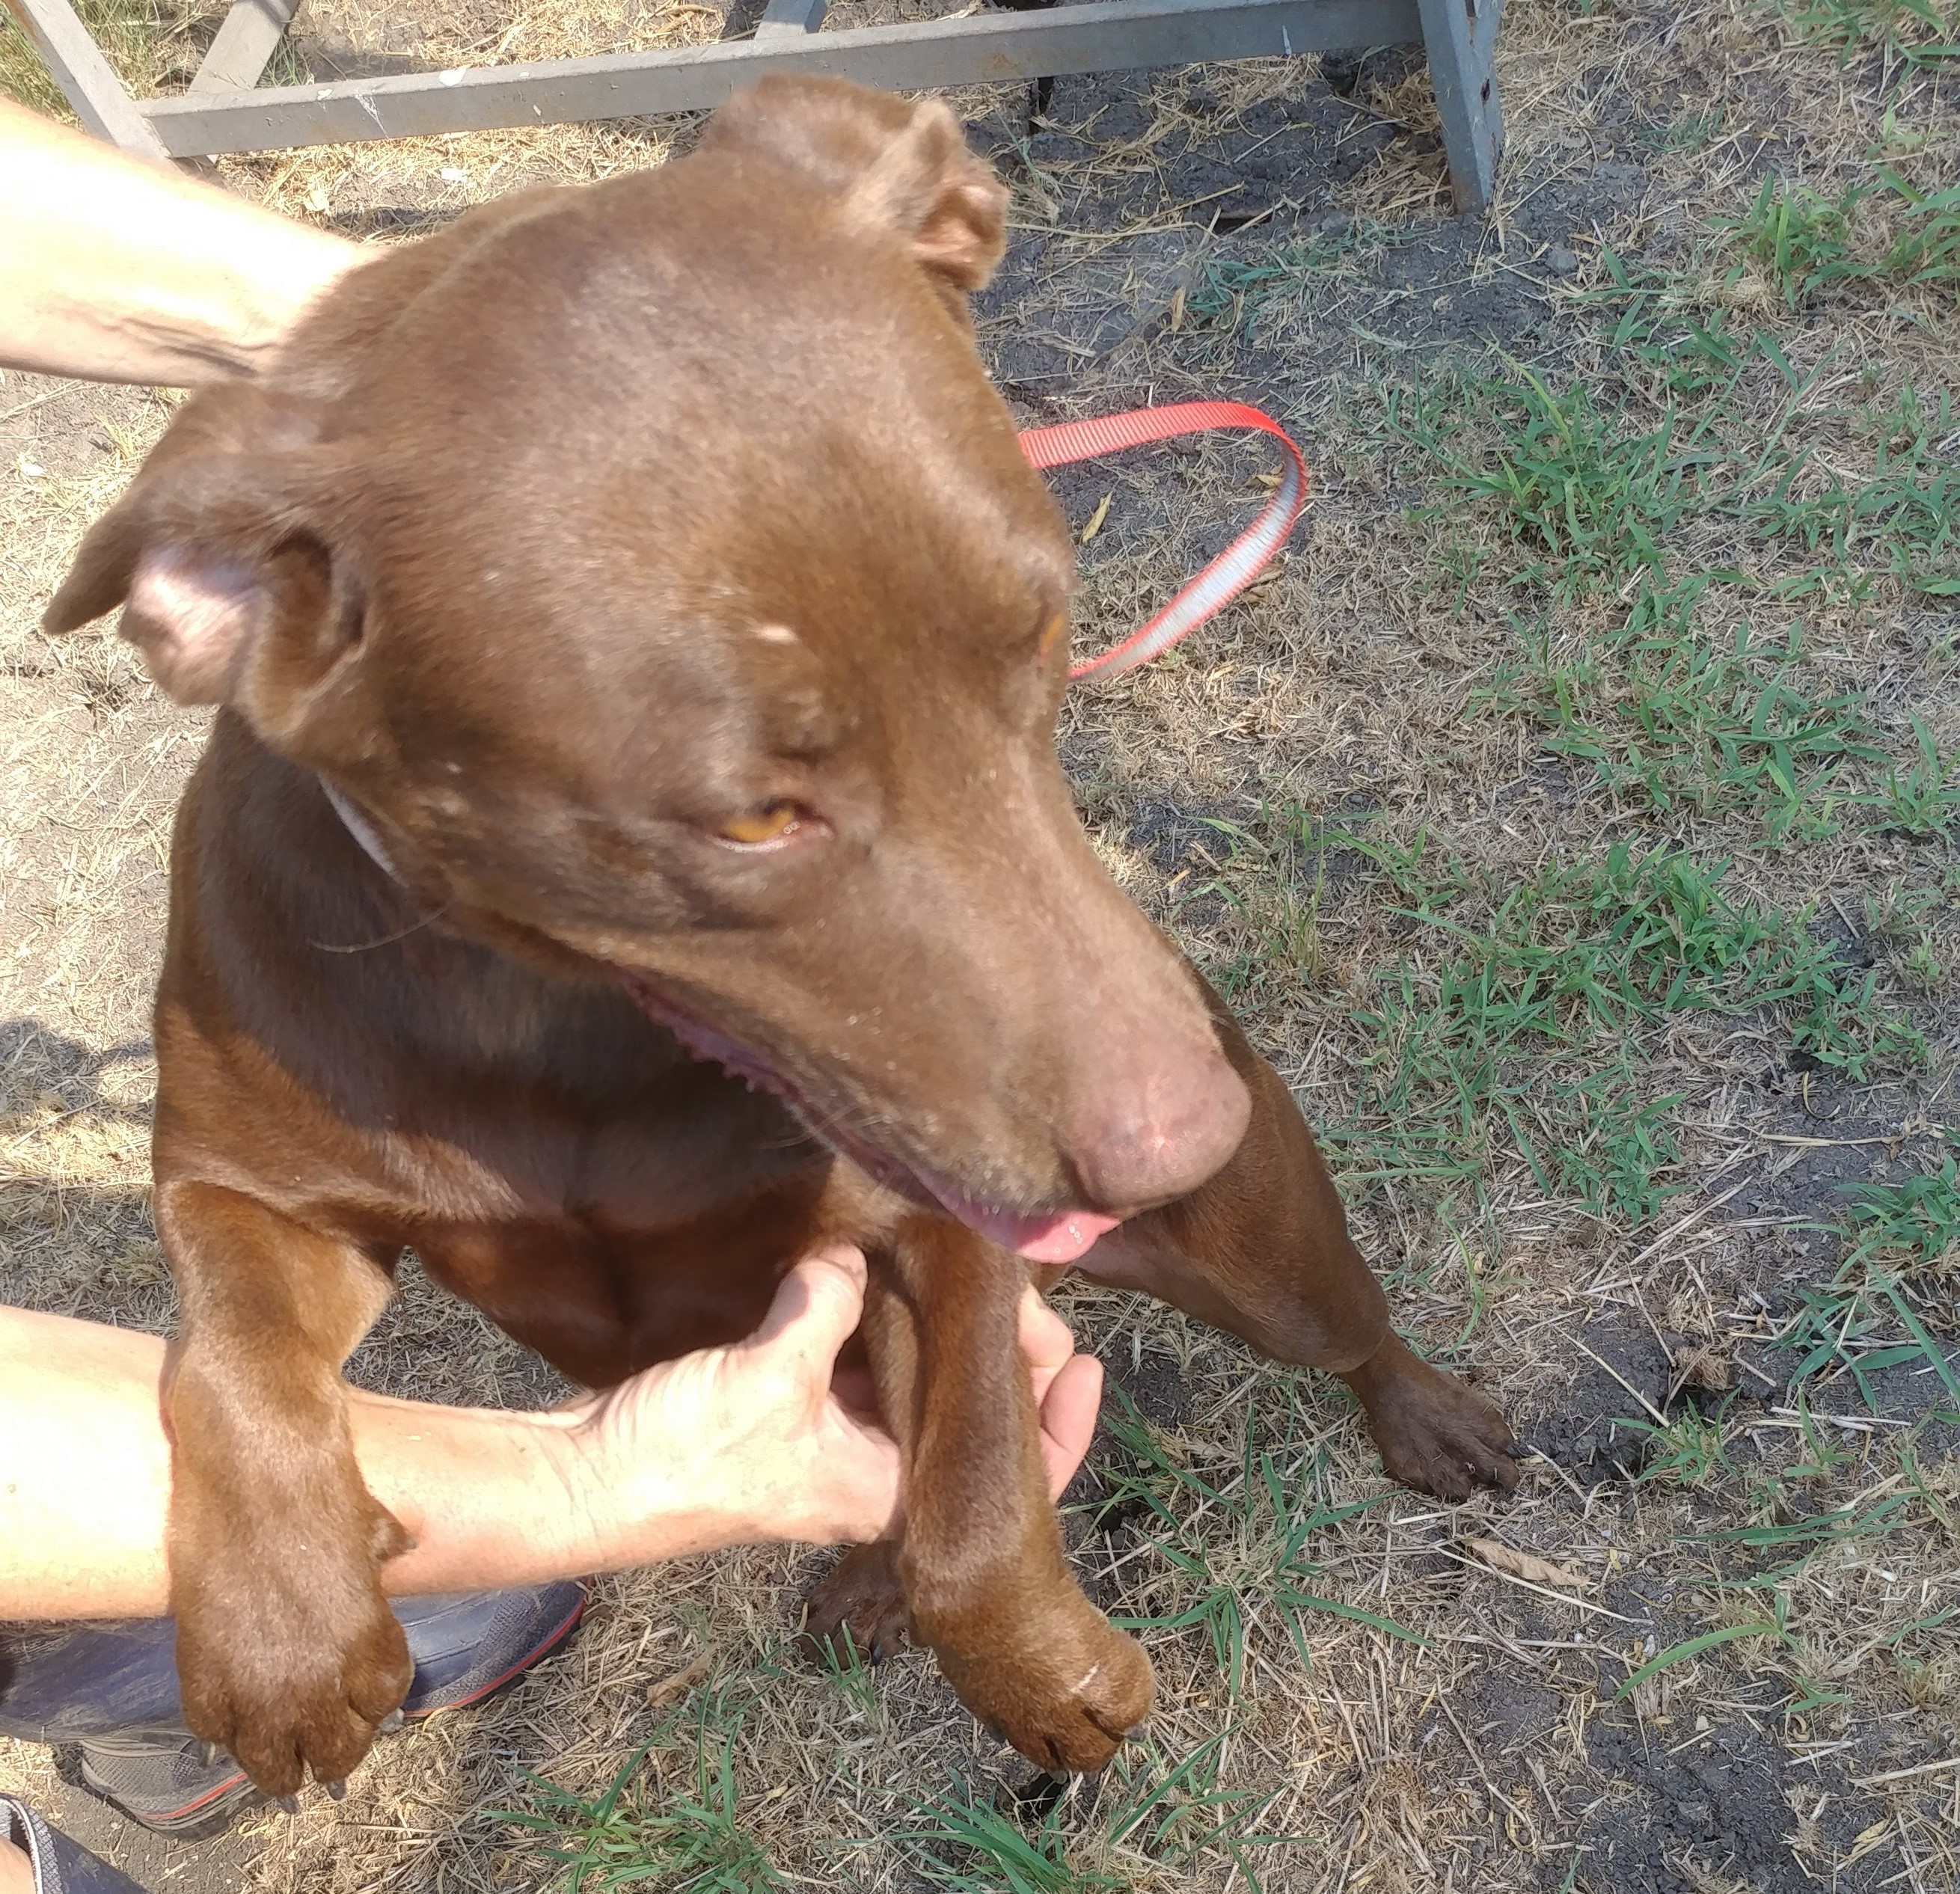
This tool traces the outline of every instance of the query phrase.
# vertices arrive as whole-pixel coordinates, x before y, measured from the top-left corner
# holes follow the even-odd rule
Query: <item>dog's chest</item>
[[[456,1073],[426,1091],[403,1082],[404,1118],[385,1143],[409,1221],[401,1232],[436,1278],[577,1380],[606,1386],[656,1362],[748,1335],[760,1322],[784,1272],[818,1241],[861,1231],[867,1186],[806,1135],[778,1102],[688,1058],[673,1058],[667,1036],[635,1017],[605,1050],[562,1031],[541,1064],[509,1058],[496,1083],[463,1084]]]
[[[375,1142],[377,1156],[418,1220],[493,1221],[572,1224],[595,1230],[652,1237],[713,1216],[823,1163],[802,1132],[772,1101],[755,1098],[718,1074],[692,1067],[673,1070],[657,1081],[612,1089],[585,1079],[570,1086],[530,1073],[511,1073],[431,1087],[409,1074]]]
[[[489,956],[457,950],[430,968],[408,964],[317,969],[306,985],[253,978],[228,984],[222,1014],[167,971],[159,1001],[159,1175],[199,1173],[242,1188],[305,1221],[377,1246],[430,1243],[441,1233],[512,1230],[628,1253],[673,1242],[689,1228],[723,1222],[777,1189],[814,1191],[829,1162],[778,1103],[689,1057],[619,995],[552,988]]]

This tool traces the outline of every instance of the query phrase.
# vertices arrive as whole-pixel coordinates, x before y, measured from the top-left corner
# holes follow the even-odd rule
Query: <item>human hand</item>
[[[874,1539],[890,1528],[900,1505],[900,1459],[896,1444],[862,1406],[842,1399],[833,1381],[837,1356],[861,1316],[866,1267],[861,1252],[841,1246],[804,1259],[786,1277],[761,1328],[742,1342],[698,1352],[652,1369],[587,1403],[577,1427],[587,1478],[580,1482],[596,1538],[618,1549],[605,1562],[618,1566],[734,1543],[784,1540],[820,1543]],[[1042,1422],[1042,1446],[1052,1491],[1059,1495],[1087,1450],[1099,1402],[1102,1370],[1093,1357],[1076,1354],[1069,1329],[1029,1288],[1020,1309],[1020,1339]]]
[[[1019,1344],[1029,1370],[1032,1392],[1040,1417],[1042,1448],[1052,1498],[1059,1499],[1087,1452],[1096,1424],[1103,1383],[1103,1366],[1094,1355],[1075,1353],[1072,1332],[1031,1285],[1024,1291],[1019,1312]]]

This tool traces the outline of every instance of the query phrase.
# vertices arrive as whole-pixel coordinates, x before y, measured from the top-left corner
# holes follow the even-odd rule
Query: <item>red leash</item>
[[[1141,409],[1025,431],[1019,436],[1023,452],[1033,466],[1041,469],[1103,457],[1126,448],[1198,431],[1235,428],[1271,434],[1281,443],[1287,457],[1279,488],[1249,528],[1188,582],[1142,628],[1112,648],[1071,667],[1071,679],[1115,676],[1152,661],[1216,614],[1255,579],[1284,545],[1307,499],[1309,476],[1297,445],[1269,415],[1248,405],[1225,402],[1198,402]]]

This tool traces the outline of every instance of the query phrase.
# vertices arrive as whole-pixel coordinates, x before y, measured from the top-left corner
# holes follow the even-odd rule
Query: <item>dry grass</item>
[[[787,1648],[811,1558],[744,1552],[612,1584],[574,1651],[500,1703],[381,1748],[342,1804],[256,1820],[253,1887],[473,1890],[565,1885],[549,1843],[702,1886],[1590,1889],[1960,1887],[1960,1556],[1954,1149],[1960,713],[1954,634],[1960,310],[1939,224],[1882,174],[1933,194],[1960,184],[1959,20],[1863,0],[1517,2],[1500,47],[1511,151],[1500,200],[1480,228],[1447,221],[1426,81],[1404,60],[1371,59],[1344,99],[1278,63],[1058,88],[1050,123],[1029,132],[1018,92],[959,100],[1015,188],[1015,247],[982,325],[996,372],[1029,419],[1214,390],[1262,400],[1308,443],[1321,487],[1306,536],[1256,598],[1160,666],[1070,702],[1061,739],[1099,846],[1137,898],[1178,927],[1327,1132],[1362,1236],[1421,1346],[1479,1366],[1542,1452],[1521,1497],[1447,1508],[1387,1488],[1342,1395],[1131,1298],[1076,1291],[1067,1307],[1124,1388],[1073,1530],[1086,1583],[1145,1631],[1161,1684],[1148,1729],[1104,1779],[1056,1792],[982,1735],[916,1655],[873,1677],[814,1676]],[[0,384],[0,1157],[8,1297],[158,1326],[169,1297],[142,1210],[144,991],[158,933],[162,824],[196,735],[105,641],[51,649],[30,629],[68,548],[161,422],[148,401]],[[658,161],[673,128],[629,126],[415,142],[226,161],[231,182],[298,214],[387,235],[517,185]],[[1085,558],[1084,642],[1128,627],[1257,494],[1245,451],[1208,444],[1064,477],[1076,518],[1113,497]],[[488,14],[431,0],[416,8],[309,7],[293,55],[303,65],[530,57],[712,35],[703,8]],[[518,1351],[415,1286],[361,1364],[390,1385],[470,1399],[539,1398]],[[0,1749],[0,1781],[49,1788],[43,1756]],[[655,1707],[647,1692],[707,1654],[704,1677]]]

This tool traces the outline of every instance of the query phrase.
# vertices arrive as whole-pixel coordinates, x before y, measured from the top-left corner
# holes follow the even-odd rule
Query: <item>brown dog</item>
[[[815,1612],[876,1643],[902,1612],[973,1710],[1047,1767],[1098,1766],[1148,1705],[1148,1663],[1079,1593],[1064,1564],[1014,1330],[1029,1262],[1145,1288],[1287,1361],[1331,1368],[1357,1391],[1392,1474],[1444,1495],[1513,1479],[1498,1414],[1399,1342],[1290,1097],[1186,964],[1106,878],[1080,831],[1050,740],[1065,667],[1071,540],[978,364],[963,301],[999,259],[1004,195],[946,112],[828,81],[766,81],[721,111],[688,160],[590,188],[514,198],[358,271],[307,320],[269,379],[191,401],[119,505],[92,530],[46,621],[66,630],[113,609],[173,697],[221,708],[177,826],[168,950],[158,999],[155,1218],[183,1303],[166,1399],[174,1455],[170,1555],[186,1713],[272,1794],[348,1772],[407,1684],[406,1649],[379,1583],[401,1531],[365,1489],[349,1445],[339,1368],[386,1299],[401,1249],[570,1375],[597,1386],[755,1326],[789,1262],[822,1239],[852,1237],[873,1259],[862,1339],[908,1472],[904,1542],[847,1560]]]

